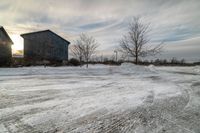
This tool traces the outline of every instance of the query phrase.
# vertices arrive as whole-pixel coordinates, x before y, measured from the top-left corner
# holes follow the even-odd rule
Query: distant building
[[[30,63],[32,64],[43,61],[58,62],[67,61],[68,59],[68,47],[70,43],[70,42],[64,39],[55,33],[49,30],[44,30],[46,31],[41,31],[23,34],[21,35],[24,39],[24,57],[25,61]]]
[[[12,51],[11,47],[13,43],[9,36],[3,27],[0,26],[0,66],[9,66],[11,64],[12,58]]]

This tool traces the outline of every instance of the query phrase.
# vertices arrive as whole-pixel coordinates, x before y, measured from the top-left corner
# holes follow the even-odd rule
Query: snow
[[[200,66],[195,66],[194,71],[194,72],[199,73],[200,73]]]
[[[173,132],[177,131],[182,132],[200,132],[198,117],[200,119],[200,103],[198,102],[200,94],[199,85],[200,87],[200,75],[196,70],[200,67],[157,67],[152,65],[148,66],[139,66],[129,63],[125,63],[120,66],[90,65],[88,69],[84,67],[34,67],[12,68],[0,68],[0,133],[7,132],[146,132],[160,132],[164,131]]]

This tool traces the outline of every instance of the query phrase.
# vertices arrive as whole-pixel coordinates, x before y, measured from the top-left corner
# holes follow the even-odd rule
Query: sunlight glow
[[[12,46],[12,53],[14,54],[18,54],[22,52],[18,52],[23,50],[23,38],[19,36],[21,35],[17,35],[15,34],[10,36],[14,44]]]

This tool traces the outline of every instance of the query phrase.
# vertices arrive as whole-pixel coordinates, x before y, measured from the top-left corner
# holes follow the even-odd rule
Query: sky
[[[169,59],[175,57],[179,59],[185,58],[188,61],[200,61],[200,0],[1,0],[0,5],[0,25],[4,27],[11,37],[14,43],[13,49],[18,50],[23,49],[23,40],[20,36],[20,34],[30,32],[49,29],[53,31],[73,43],[81,33],[86,33],[89,35],[94,36],[99,43],[98,53],[104,55],[114,55],[113,51],[119,47],[119,41],[122,36],[128,32],[128,24],[134,16],[141,17],[143,22],[151,24],[151,32],[149,33],[150,45],[160,44],[160,42],[164,42],[162,55],[158,55],[154,58],[165,58]]]

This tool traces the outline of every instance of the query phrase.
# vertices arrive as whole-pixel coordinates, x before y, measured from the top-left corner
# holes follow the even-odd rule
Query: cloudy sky
[[[160,42],[164,41],[164,51],[162,55],[156,56],[160,58],[170,58],[174,57],[187,59],[189,61],[200,61],[200,0],[1,0],[0,5],[0,25],[4,26],[4,27],[12,38],[15,44],[14,49],[23,49],[23,40],[18,35],[23,33],[41,30],[50,29],[71,42],[77,38],[80,33],[87,33],[95,37],[99,42],[101,44],[99,48],[99,53],[106,55],[112,55],[114,50],[118,47],[118,41],[121,37],[121,36],[127,32],[127,25],[133,16],[141,16],[144,22],[151,23],[151,31],[149,36],[151,40],[150,44],[157,44]]]

